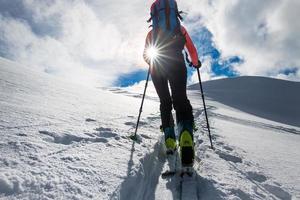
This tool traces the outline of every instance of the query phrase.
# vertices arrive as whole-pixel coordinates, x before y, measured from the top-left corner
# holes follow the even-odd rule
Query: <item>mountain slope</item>
[[[241,77],[208,81],[203,84],[203,87],[206,95],[216,101],[221,102],[226,105],[257,116],[282,123],[300,127],[300,108],[299,104],[300,100],[300,82],[294,82],[282,80],[263,77]],[[200,85],[195,84],[189,87],[191,89],[198,89]]]
[[[135,144],[136,154],[132,155],[133,147],[127,137],[132,131],[136,113],[139,107],[140,99],[125,97],[106,91],[98,90],[77,85],[73,85],[49,75],[42,73],[6,60],[0,59],[0,155],[0,199],[108,199],[110,194],[114,191],[131,170],[135,170],[135,166],[146,152],[150,151],[152,144]],[[145,116],[151,116],[152,111],[156,104],[155,102],[146,102],[147,107],[144,111]],[[144,121],[144,133],[150,139],[153,131],[147,131],[149,127]],[[132,165],[132,169],[128,164],[129,160]]]
[[[133,142],[126,137],[134,131],[142,91],[117,88],[96,89],[72,84],[54,77],[0,58],[0,199],[181,199],[192,199],[196,196],[201,199],[300,199],[299,169],[300,145],[300,128],[264,119],[225,105],[213,99],[207,100],[208,111],[215,150],[210,150],[203,108],[198,90],[189,90],[189,97],[193,105],[196,124],[199,129],[194,136],[196,145],[195,184],[192,189],[196,195],[180,194],[180,178],[162,179],[161,174],[167,165],[164,152],[163,137],[159,130],[160,120],[158,98],[148,93],[143,110],[141,124],[138,133],[141,142]],[[289,88],[289,92],[294,92],[294,88]],[[232,89],[224,87],[224,91]]]

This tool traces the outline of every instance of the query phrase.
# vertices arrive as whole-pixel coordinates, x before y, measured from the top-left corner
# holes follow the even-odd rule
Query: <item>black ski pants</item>
[[[192,109],[190,102],[187,97],[186,89],[187,85],[187,71],[183,56],[180,51],[180,54],[172,55],[172,59],[160,60],[153,64],[151,71],[151,77],[160,100],[160,108],[162,125],[163,129],[174,126],[174,121],[172,115],[172,104],[176,112],[176,119],[177,123],[183,120],[190,120],[193,122],[194,119]],[[169,85],[171,90],[171,94],[170,96]]]

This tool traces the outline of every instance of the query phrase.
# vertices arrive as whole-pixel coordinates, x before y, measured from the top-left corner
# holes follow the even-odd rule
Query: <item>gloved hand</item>
[[[201,68],[202,64],[200,60],[198,60],[198,65],[193,67],[197,68]]]

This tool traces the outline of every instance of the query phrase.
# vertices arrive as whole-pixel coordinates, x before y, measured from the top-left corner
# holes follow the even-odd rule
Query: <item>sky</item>
[[[60,76],[72,81],[95,86],[129,86],[145,79],[148,65],[142,60],[142,55],[145,38],[149,29],[146,21],[149,17],[149,11],[152,1],[130,0],[132,1],[118,0],[0,0],[0,56],[10,59],[53,75]],[[300,7],[300,1],[296,0],[202,0],[177,0],[179,9],[185,11],[183,24],[187,29],[193,40],[199,52],[199,58],[202,62],[201,74],[204,80],[248,75],[272,77],[296,81],[300,81],[300,22],[297,18]],[[194,70],[189,69],[189,83],[197,82],[197,77]]]

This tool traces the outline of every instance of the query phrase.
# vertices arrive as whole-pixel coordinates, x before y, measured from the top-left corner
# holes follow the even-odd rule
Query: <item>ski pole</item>
[[[211,135],[210,128],[208,120],[208,116],[207,113],[205,100],[204,95],[202,84],[200,73],[199,67],[198,69],[197,67],[197,71],[199,82],[201,93],[203,103],[205,114],[207,125],[208,130],[209,134],[210,143],[211,145],[211,149],[213,149],[212,139]],[[188,66],[193,67],[193,65],[191,61],[189,60],[188,55],[186,51],[183,52],[185,52],[185,56],[186,62],[190,65]],[[200,64],[202,63],[199,60]]]
[[[213,149],[212,137],[211,136],[210,127],[209,125],[207,112],[206,107],[205,99],[203,90],[201,78],[200,73],[200,71],[198,67],[197,70],[199,80],[199,84],[200,86],[202,99],[205,113],[207,125],[208,130],[209,134],[210,143],[211,145],[211,149]]]
[[[148,84],[150,73],[150,67],[149,67],[146,80],[144,91],[141,104],[139,111],[139,115],[137,121],[134,135],[131,135],[130,138],[135,141],[137,141],[137,132],[140,120],[140,117],[141,115],[144,102],[144,98],[145,98],[146,91]]]

